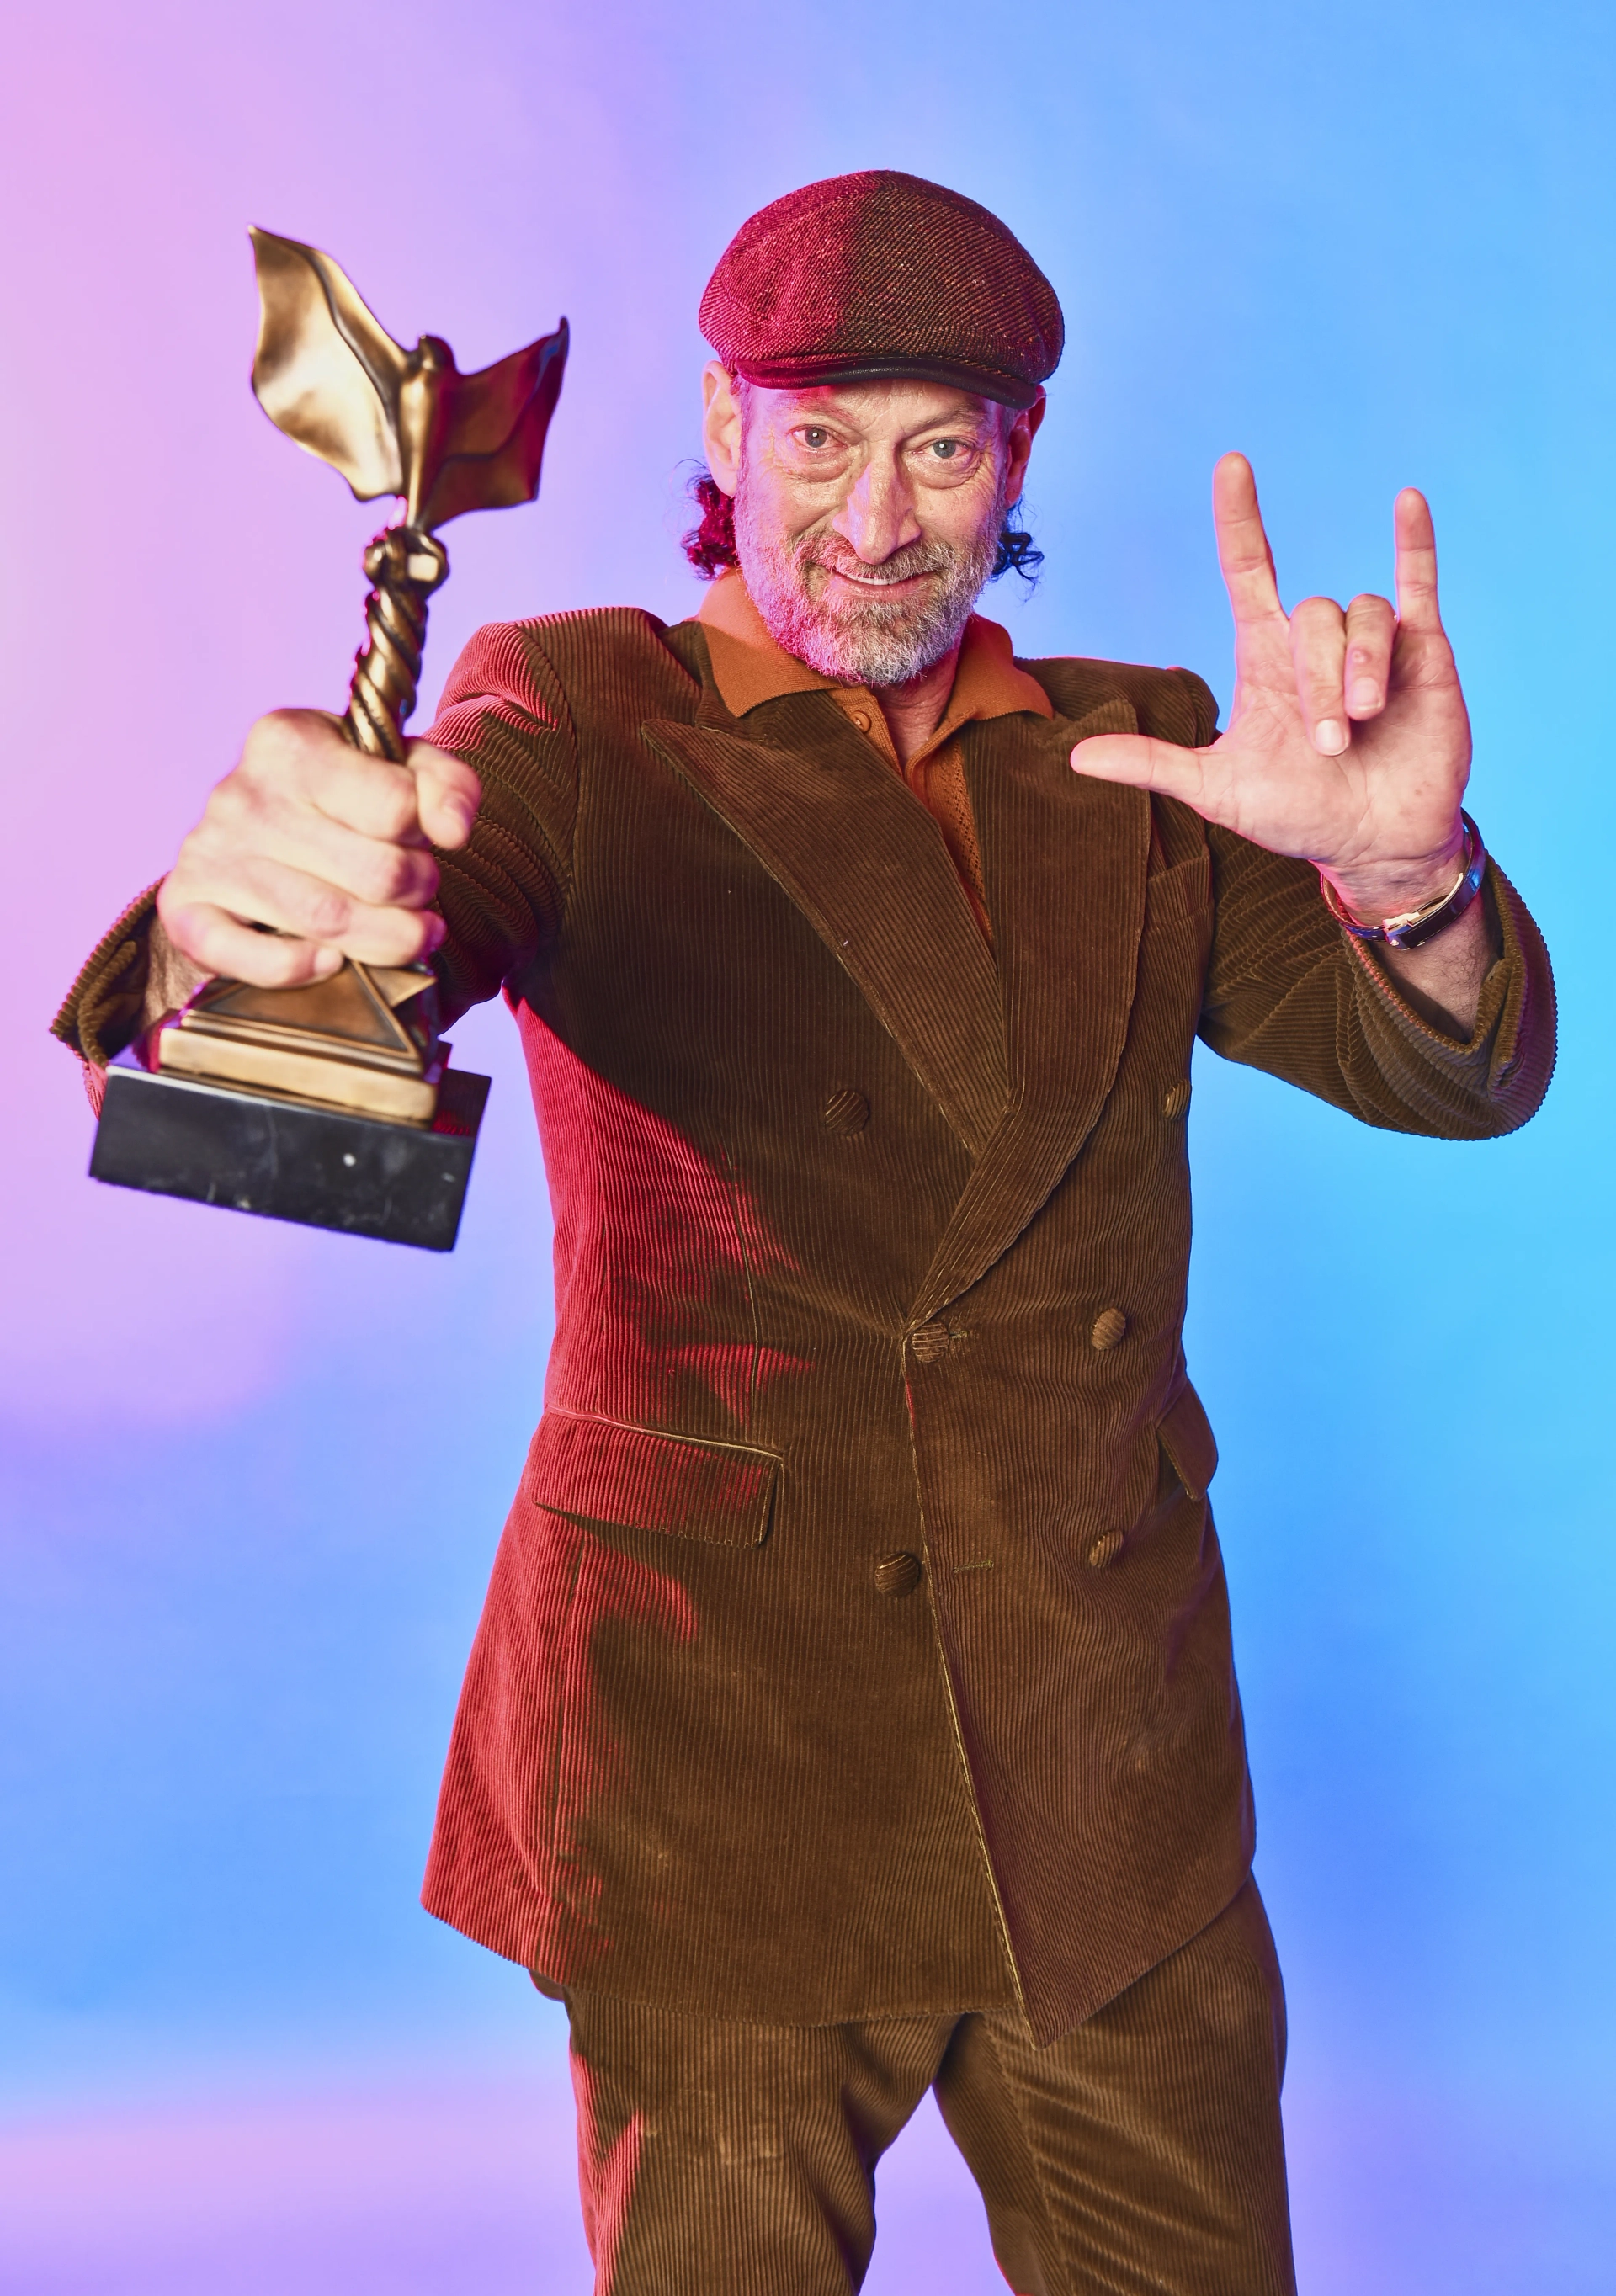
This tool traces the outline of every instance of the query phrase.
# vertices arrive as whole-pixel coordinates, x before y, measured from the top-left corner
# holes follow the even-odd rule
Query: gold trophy
[[[218,978],[205,984],[180,1013],[111,1066],[91,1173],[97,1178],[437,1249],[452,1248],[488,1081],[448,1068],[448,1046],[439,1037],[435,977],[428,966],[377,967],[349,961],[327,981],[275,990]],[[359,749],[401,763],[419,676],[429,598],[449,570],[436,529],[462,512],[532,501],[567,356],[568,324],[482,372],[461,375],[447,343],[428,334],[407,352],[387,334],[335,262],[311,246],[253,230],[262,319],[251,380],[261,406],[281,430],[342,472],[357,500],[401,496],[404,514],[366,547],[366,640],[357,659],[342,732]]]

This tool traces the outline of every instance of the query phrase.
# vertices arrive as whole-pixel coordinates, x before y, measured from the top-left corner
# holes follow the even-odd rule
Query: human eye
[[[828,480],[835,479],[846,466],[850,447],[844,432],[832,423],[809,420],[793,424],[784,435],[783,459],[785,466],[808,480]]]
[[[980,463],[981,457],[977,442],[967,437],[947,435],[927,440],[918,448],[918,468],[923,478],[933,484],[956,484],[969,478]]]

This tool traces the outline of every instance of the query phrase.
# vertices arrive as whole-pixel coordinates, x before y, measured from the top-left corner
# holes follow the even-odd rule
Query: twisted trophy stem
[[[447,576],[447,554],[434,535],[415,527],[394,526],[376,536],[367,547],[362,563],[373,586],[366,602],[366,642],[357,659],[342,729],[357,748],[399,764],[406,758],[403,726],[415,705],[427,619],[427,599]]]

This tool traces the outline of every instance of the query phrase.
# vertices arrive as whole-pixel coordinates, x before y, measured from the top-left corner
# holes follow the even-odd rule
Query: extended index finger
[[[1440,631],[1434,524],[1428,503],[1417,488],[1407,488],[1399,494],[1394,509],[1396,583],[1399,621],[1408,630]]]
[[[1236,623],[1266,620],[1282,613],[1271,551],[1262,520],[1252,467],[1243,455],[1230,452],[1219,459],[1213,475],[1213,504],[1219,562]]]

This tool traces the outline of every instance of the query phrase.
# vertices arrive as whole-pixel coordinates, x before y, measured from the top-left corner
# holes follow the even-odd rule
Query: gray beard
[[[821,526],[788,542],[754,521],[743,473],[734,498],[735,545],[746,588],[776,644],[813,668],[841,684],[882,687],[906,685],[944,658],[956,644],[995,564],[1006,505],[1000,498],[980,535],[964,550],[936,541],[906,545],[878,568],[857,565],[859,578],[897,582],[922,572],[941,578],[927,594],[888,602],[874,597],[832,604],[809,594],[810,568],[857,563],[849,545]]]

